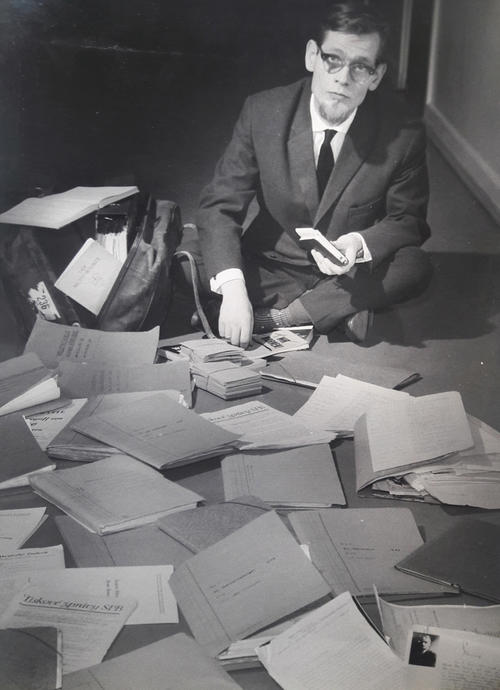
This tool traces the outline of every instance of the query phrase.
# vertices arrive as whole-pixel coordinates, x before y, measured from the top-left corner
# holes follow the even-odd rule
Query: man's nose
[[[345,64],[341,69],[334,73],[334,77],[335,77],[337,82],[342,83],[340,84],[348,85],[352,80],[350,72],[350,68],[348,64]]]

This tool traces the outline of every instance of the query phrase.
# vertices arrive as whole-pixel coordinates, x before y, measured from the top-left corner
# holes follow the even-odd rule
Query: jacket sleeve
[[[399,249],[406,246],[420,246],[431,234],[426,218],[429,191],[426,158],[426,141],[423,126],[419,125],[411,129],[411,135],[400,162],[396,165],[387,185],[385,196],[385,211],[369,228],[359,230],[372,254],[372,265],[375,266],[391,256]]]
[[[247,98],[233,132],[232,137],[222,157],[217,164],[212,181],[203,190],[196,218],[202,253],[209,278],[228,268],[243,268],[241,253],[241,237],[250,202],[255,198],[259,181],[259,175],[255,152],[252,140],[252,109],[251,98]]]

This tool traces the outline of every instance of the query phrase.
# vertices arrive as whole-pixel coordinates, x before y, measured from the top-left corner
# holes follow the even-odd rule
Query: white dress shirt
[[[339,155],[347,133],[356,115],[357,108],[353,111],[349,117],[341,123],[334,126],[323,118],[318,111],[313,94],[311,94],[310,107],[310,111],[312,126],[314,156],[315,164],[317,166],[320,149],[324,139],[324,133],[325,129],[335,129],[336,133],[331,142],[331,146],[335,163]],[[210,279],[210,287],[213,292],[220,294],[222,285],[225,283],[235,279],[244,280],[243,272],[238,268],[230,268],[219,272],[216,276]],[[357,263],[370,261],[372,257],[366,244],[362,236],[358,233],[350,233],[359,237],[363,246],[362,254],[356,260]]]

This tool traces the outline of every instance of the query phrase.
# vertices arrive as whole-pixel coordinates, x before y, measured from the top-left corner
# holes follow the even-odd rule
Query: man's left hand
[[[324,275],[342,275],[349,272],[355,263],[357,258],[358,252],[362,251],[363,247],[360,237],[355,233],[343,235],[336,239],[332,244],[343,253],[347,260],[346,265],[339,265],[333,262],[328,256],[318,249],[312,249],[311,254],[319,269]]]

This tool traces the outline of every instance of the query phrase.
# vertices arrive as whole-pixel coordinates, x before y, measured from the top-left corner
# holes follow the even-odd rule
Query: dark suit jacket
[[[310,114],[310,78],[256,94],[246,100],[229,145],[217,166],[213,179],[202,194],[197,221],[207,274],[212,276],[229,267],[243,268],[242,253],[261,254],[271,260],[303,266],[311,263],[306,251],[299,245],[295,227],[320,227],[330,240],[351,231],[361,231],[372,254],[374,267],[404,246],[419,245],[430,235],[425,219],[428,194],[424,130],[418,122],[404,115],[400,108],[375,92],[369,92],[359,109],[347,135],[322,199],[318,198]],[[241,237],[250,202],[258,201],[258,210]]]

